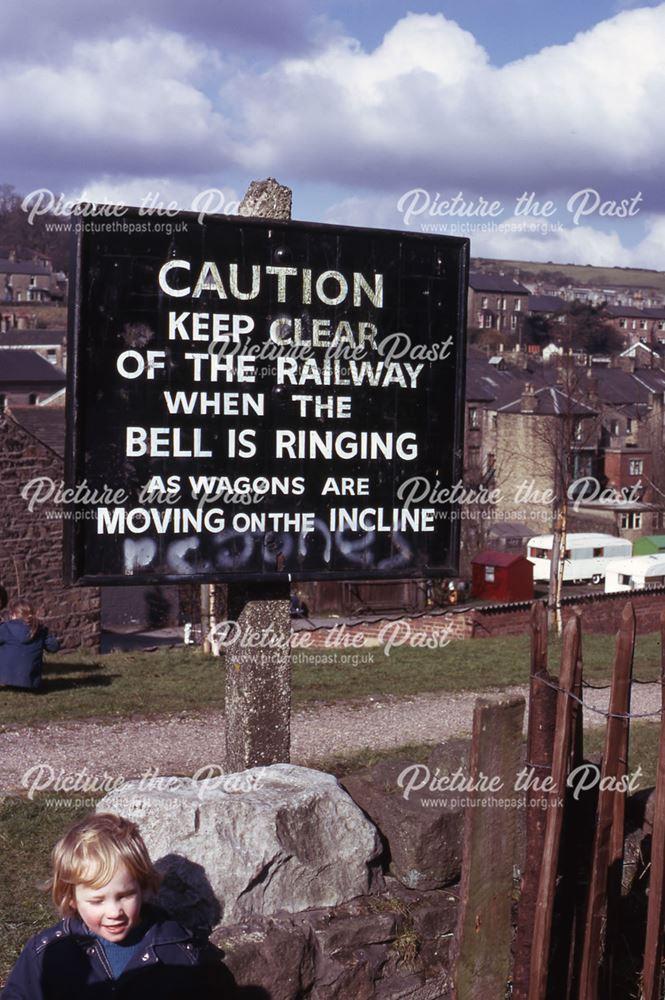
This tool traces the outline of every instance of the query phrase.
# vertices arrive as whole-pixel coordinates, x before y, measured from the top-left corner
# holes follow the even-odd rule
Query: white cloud
[[[0,134],[13,137],[5,149],[5,170],[43,163],[44,173],[60,168],[78,169],[80,174],[131,172],[140,175],[169,169],[175,176],[186,171],[194,175],[202,164],[212,169],[228,162],[230,146],[227,121],[213,106],[199,85],[207,72],[220,69],[219,61],[201,45],[193,44],[174,34],[152,32],[139,38],[118,38],[111,42],[83,42],[74,47],[69,63],[57,69],[46,65],[12,65],[6,68],[0,118]]]
[[[341,200],[327,209],[325,221],[332,224],[391,229],[412,233],[424,233],[466,237],[471,240],[471,255],[493,258],[584,264],[665,269],[665,214],[655,214],[640,220],[640,231],[636,237],[635,228],[621,225],[624,220],[609,229],[594,228],[593,223],[571,225],[571,214],[559,210],[549,219],[527,218],[504,212],[496,218],[431,217],[424,213],[405,224],[403,214],[397,211],[398,197],[380,195],[363,197],[356,196]]]
[[[175,209],[182,211],[198,211],[207,206],[210,213],[234,213],[240,197],[235,189],[226,186],[211,188],[163,176],[159,177],[134,178],[102,177],[87,183],[80,189],[64,192],[69,199],[101,203],[143,207],[157,216],[159,211]]]
[[[658,7],[627,11],[574,38],[569,44],[549,48],[499,69],[491,66],[484,50],[471,35],[441,15],[410,15],[398,22],[374,51],[367,52],[351,39],[334,39],[326,51],[305,59],[288,59],[259,77],[240,76],[224,89],[240,107],[244,134],[242,162],[297,178],[307,177],[389,189],[434,183],[519,190],[563,184],[569,187],[631,184],[643,177],[652,182],[665,155],[665,133],[657,125],[665,98],[665,63],[662,58],[662,40],[665,35],[665,3]]]

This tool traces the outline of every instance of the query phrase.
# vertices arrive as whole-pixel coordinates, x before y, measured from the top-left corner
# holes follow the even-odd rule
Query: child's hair
[[[39,628],[39,623],[34,606],[24,599],[19,598],[14,600],[10,605],[9,611],[11,616],[22,619],[28,626],[30,630],[30,639],[34,638]]]
[[[51,889],[53,901],[61,916],[69,915],[75,907],[75,889],[78,884],[97,889],[106,885],[112,878],[119,864],[124,864],[143,892],[155,892],[159,886],[160,878],[150,859],[147,849],[136,824],[120,816],[109,813],[100,813],[87,816],[73,825],[55,846],[52,853],[53,876]]]

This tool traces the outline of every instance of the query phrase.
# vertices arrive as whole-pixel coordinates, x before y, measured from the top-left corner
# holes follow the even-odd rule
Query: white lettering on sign
[[[239,267],[237,263],[230,263],[224,266],[214,261],[204,261],[197,271],[195,285],[191,285],[192,263],[184,259],[174,259],[166,262],[159,271],[158,281],[161,291],[171,297],[187,297],[198,298],[207,292],[214,292],[219,299],[234,298],[245,301],[257,298],[265,288],[281,304],[287,301],[287,292],[297,294],[301,304],[311,304],[313,288],[320,302],[325,305],[338,305],[350,299],[354,307],[360,307],[366,301],[375,309],[383,308],[384,294],[383,274],[373,274],[371,280],[359,272],[353,272],[349,280],[338,270],[326,270],[317,275],[313,284],[311,269],[300,269],[295,267],[270,265],[263,268],[258,265],[252,267],[251,288],[241,292],[239,285]]]
[[[224,576],[305,573],[312,564],[340,575],[414,575],[415,569],[444,566],[455,527],[433,513],[431,491],[409,486],[400,497],[398,483],[447,482],[446,464],[457,463],[455,377],[459,364],[462,256],[447,253],[448,241],[437,237],[363,237],[347,251],[345,234],[291,242],[290,227],[252,222],[234,234],[208,219],[197,257],[191,240],[176,233],[160,246],[151,241],[137,265],[118,264],[127,288],[120,289],[112,319],[105,300],[90,301],[88,323],[106,311],[103,356],[95,371],[108,370],[120,403],[108,413],[104,385],[97,396],[110,456],[123,458],[122,474],[134,484],[121,504],[99,506],[94,529],[100,535],[122,537],[122,571],[128,575]],[[146,275],[153,266],[153,303],[146,291]],[[409,201],[408,212],[419,215],[419,206]],[[105,554],[114,551],[108,542],[99,548]]]

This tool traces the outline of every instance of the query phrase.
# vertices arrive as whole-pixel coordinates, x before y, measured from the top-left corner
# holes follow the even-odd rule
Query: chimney
[[[597,376],[593,375],[591,369],[587,369],[586,375],[587,389],[587,394],[589,402],[593,407],[599,402],[598,387],[598,380]]]
[[[533,384],[526,381],[521,398],[520,405],[520,412],[525,414],[534,413],[537,411],[538,407]]]

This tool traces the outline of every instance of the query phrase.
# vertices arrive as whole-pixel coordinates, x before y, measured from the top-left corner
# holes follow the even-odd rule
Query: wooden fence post
[[[542,601],[532,603],[530,620],[531,638],[531,656],[526,768],[532,769],[539,784],[551,773],[557,694],[554,686],[556,679],[547,672],[547,609]],[[534,917],[545,833],[546,811],[536,804],[530,806],[528,802],[541,797],[537,791],[526,791],[526,849],[518,912],[513,979],[513,1000],[528,1000],[528,987]]]
[[[644,1000],[660,1000],[663,975],[662,963],[663,953],[663,935],[665,931],[665,725],[665,612],[662,612],[660,622],[661,644],[661,714],[660,733],[651,852],[651,861],[642,986]]]
[[[466,807],[460,910],[454,946],[454,994],[455,1000],[486,1000],[503,997],[510,973],[511,953],[511,907],[516,824],[515,781],[519,764],[525,701],[520,698],[478,699],[475,705],[469,779],[473,789],[464,796],[474,801]],[[495,782],[492,790],[482,785],[483,778]]]
[[[528,996],[529,1000],[545,1000],[547,992],[554,900],[563,824],[567,782],[569,772],[575,715],[573,699],[569,696],[574,690],[578,664],[581,631],[579,618],[575,616],[567,624],[564,630],[557,704],[556,726],[552,765],[552,789],[548,794],[548,802],[542,860],[534,921]]]
[[[615,933],[616,907],[616,894],[620,889],[624,829],[625,793],[602,785],[606,778],[621,778],[627,771],[628,729],[630,719],[622,717],[630,711],[630,694],[635,636],[635,616],[631,602],[624,609],[616,643],[605,748],[602,768],[592,866],[589,888],[583,952],[580,976],[580,997],[584,1000],[599,1000],[600,970],[603,939],[603,925],[606,920],[605,939],[611,942]],[[609,957],[605,949],[606,967]]]

